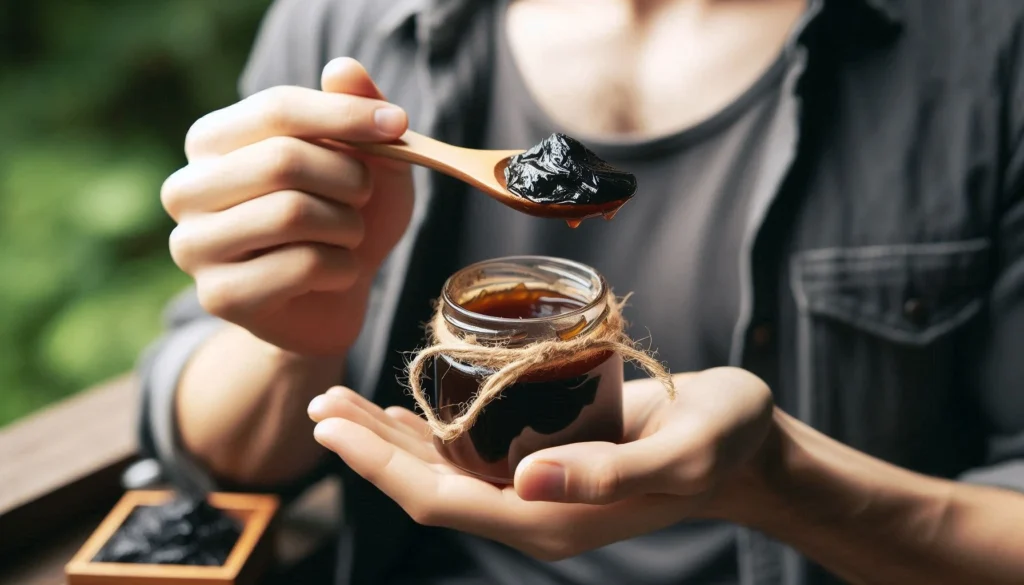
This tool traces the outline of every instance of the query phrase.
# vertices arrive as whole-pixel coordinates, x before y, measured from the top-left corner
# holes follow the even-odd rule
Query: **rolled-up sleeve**
[[[1001,138],[1001,150],[1006,153],[1002,184],[1002,198],[997,212],[998,228],[994,239],[997,270],[990,294],[988,318],[971,379],[975,386],[973,390],[980,399],[980,411],[987,430],[987,465],[964,474],[962,479],[1024,492],[1024,32],[1020,24],[1001,67],[1004,87],[1004,134]]]

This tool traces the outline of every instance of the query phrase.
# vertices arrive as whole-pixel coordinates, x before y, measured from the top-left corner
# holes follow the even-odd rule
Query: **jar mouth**
[[[463,329],[483,329],[497,332],[511,328],[552,325],[577,320],[594,313],[596,307],[605,303],[609,288],[603,276],[594,269],[582,263],[556,257],[523,255],[505,257],[478,262],[465,267],[454,274],[445,282],[442,293],[442,299],[449,323]],[[518,284],[523,284],[529,288],[545,288],[567,295],[581,303],[580,307],[556,314],[538,317],[511,318],[490,315],[469,310],[462,304],[483,291],[497,291],[509,289]]]

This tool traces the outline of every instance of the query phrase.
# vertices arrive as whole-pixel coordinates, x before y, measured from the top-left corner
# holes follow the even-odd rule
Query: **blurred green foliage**
[[[164,178],[185,163],[181,148],[187,127],[200,115],[235,101],[237,80],[257,26],[270,0],[0,0],[0,426],[62,397],[131,368],[142,348],[160,332],[160,314],[167,300],[189,282],[168,258],[167,236],[172,226],[159,204],[159,188]]]

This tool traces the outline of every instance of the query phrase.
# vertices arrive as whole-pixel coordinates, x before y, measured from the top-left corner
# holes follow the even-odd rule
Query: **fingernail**
[[[324,421],[319,423],[314,427],[313,434],[315,440],[322,445],[326,446],[325,439],[329,429],[324,424],[328,421]]]
[[[404,131],[406,123],[406,115],[404,111],[396,107],[385,107],[376,110],[374,113],[374,122],[380,132],[388,136],[398,136]]]
[[[566,483],[566,475],[564,467],[556,463],[539,461],[530,463],[524,471],[527,480],[524,486],[526,493],[522,495],[528,500],[559,501],[565,499]]]
[[[339,57],[328,62],[324,69],[324,74],[327,75],[335,74],[346,69],[357,67],[361,68],[361,66],[357,60],[351,57]]]
[[[325,393],[330,396],[336,396],[340,397],[344,395],[349,390],[342,386],[336,386],[329,388]]]
[[[316,420],[318,417],[322,417],[326,408],[327,404],[329,400],[327,396],[323,395],[318,395],[310,402],[307,409],[307,413],[312,419]]]
[[[313,434],[316,441],[325,447],[332,448],[333,443],[335,443],[337,434],[344,432],[346,422],[342,419],[330,418],[319,423],[315,426]]]

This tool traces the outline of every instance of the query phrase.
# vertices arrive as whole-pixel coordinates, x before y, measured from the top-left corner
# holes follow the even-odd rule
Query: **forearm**
[[[1024,579],[1024,494],[931,478],[902,469],[856,451],[777,411],[775,431],[766,449],[766,471],[736,512],[737,520],[789,544],[848,581],[864,585],[894,583],[931,585],[973,583],[1021,583]]]
[[[326,452],[312,438],[312,425],[306,413],[307,405],[313,397],[341,381],[344,358],[309,358],[287,353],[258,339],[242,328],[228,324],[201,346],[183,371],[177,392],[176,415],[184,448],[219,478],[252,485],[272,485],[294,479],[313,469]]]

